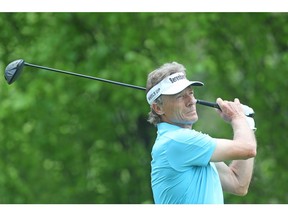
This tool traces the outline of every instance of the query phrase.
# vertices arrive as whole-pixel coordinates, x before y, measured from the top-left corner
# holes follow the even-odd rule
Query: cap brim
[[[189,86],[202,86],[205,84],[199,81],[190,81],[186,79],[183,79],[183,80],[176,82],[175,83],[171,85],[171,87],[163,92],[161,93],[164,95],[172,95],[176,94],[180,92]]]

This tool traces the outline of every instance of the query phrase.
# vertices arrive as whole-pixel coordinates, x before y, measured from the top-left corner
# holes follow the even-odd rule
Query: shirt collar
[[[157,125],[158,132],[160,135],[169,131],[173,131],[175,130],[182,129],[182,128],[176,125],[170,124],[166,122],[162,122],[158,124]]]

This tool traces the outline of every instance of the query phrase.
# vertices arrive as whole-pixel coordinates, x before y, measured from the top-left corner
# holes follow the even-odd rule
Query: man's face
[[[163,111],[162,120],[169,123],[177,125],[181,127],[190,127],[191,129],[192,124],[196,122],[198,120],[198,116],[196,110],[196,99],[195,99],[193,90],[191,86],[189,86],[179,93],[174,95],[163,95],[162,98],[163,101],[162,110]]]

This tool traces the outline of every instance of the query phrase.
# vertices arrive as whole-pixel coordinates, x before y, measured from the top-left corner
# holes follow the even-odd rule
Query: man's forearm
[[[239,193],[243,195],[247,194],[252,177],[253,173],[254,165],[254,158],[249,158],[251,159],[241,160],[233,160],[229,166],[238,182],[238,188],[240,192]]]
[[[240,193],[241,194],[245,195],[248,191],[249,186],[252,178],[254,165],[254,157],[244,160],[234,160],[229,166],[232,171],[235,175],[236,178],[238,182]],[[254,132],[253,131],[249,126],[248,123],[246,125],[243,121],[246,119],[239,119],[231,126],[233,127],[234,135],[233,139],[244,143],[252,146],[252,150],[253,148],[256,156],[257,147],[257,144]]]
[[[240,142],[241,144],[251,151],[251,153],[250,154],[255,156],[257,151],[257,144],[254,132],[249,126],[245,118],[247,117],[242,117],[240,118],[234,119],[231,123],[231,125],[233,129],[233,140]]]

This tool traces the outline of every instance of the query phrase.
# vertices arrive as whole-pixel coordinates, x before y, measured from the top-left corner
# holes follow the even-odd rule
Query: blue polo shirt
[[[161,123],[157,125],[158,133],[156,140],[153,146],[151,154],[152,158],[151,165],[151,182],[154,200],[155,204],[223,204],[223,193],[218,173],[214,163],[209,162],[217,144],[214,139],[208,135],[190,129],[186,129],[166,123]]]

